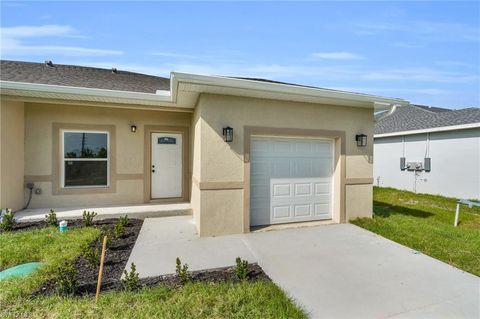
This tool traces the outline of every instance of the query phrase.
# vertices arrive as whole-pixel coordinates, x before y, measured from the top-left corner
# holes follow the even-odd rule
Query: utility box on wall
[[[424,158],[424,169],[426,172],[430,172],[431,170],[431,158]]]
[[[400,168],[402,171],[406,169],[406,159],[405,157],[401,157],[400,160]]]

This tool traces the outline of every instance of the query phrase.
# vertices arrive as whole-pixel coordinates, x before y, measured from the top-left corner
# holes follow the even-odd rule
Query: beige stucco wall
[[[336,164],[334,182],[340,190],[333,195],[335,204],[343,202],[346,220],[360,216],[371,216],[372,206],[372,194],[371,185],[345,185],[349,179],[372,179],[373,125],[373,109],[366,109],[215,95],[201,95],[194,113],[134,110],[114,108],[36,103],[2,103],[0,118],[2,136],[0,188],[2,206],[6,198],[13,198],[15,207],[23,205],[25,198],[23,187],[23,175],[26,180],[35,182],[35,187],[42,189],[42,194],[33,196],[30,208],[73,207],[130,204],[144,203],[144,158],[145,144],[144,125],[190,127],[190,145],[189,174],[192,178],[190,198],[197,227],[202,236],[219,235],[249,231],[244,212],[248,196],[245,183],[244,126],[342,131],[345,132],[344,150]],[[115,137],[115,173],[119,176],[115,182],[115,192],[65,195],[55,195],[53,191],[53,123],[73,124],[106,125],[115,127]],[[222,129],[226,126],[234,127],[234,141],[230,143],[223,142]],[[358,132],[369,136],[368,147],[356,147],[355,137]],[[10,193],[4,187],[13,180],[16,191]],[[340,207],[334,207],[334,221],[340,221]],[[136,134],[129,131],[132,124],[137,126]],[[7,165],[15,165],[16,169],[6,169]]]
[[[25,205],[24,186],[24,132],[25,128],[24,123],[24,104],[20,102],[7,101],[2,99],[0,102],[0,191],[0,208],[10,208],[14,211],[20,209]]]
[[[191,155],[192,159],[191,164],[192,165],[191,170],[192,174],[191,185],[191,195],[190,200],[192,208],[194,220],[198,232],[200,232],[200,214],[201,206],[200,190],[198,182],[200,179],[200,171],[201,167],[200,162],[201,158],[200,153],[201,155],[201,124],[200,111],[201,107],[197,105],[192,116],[191,133]]]
[[[197,177],[199,184],[213,183],[219,188],[223,185],[236,184],[244,182],[244,126],[250,126],[345,131],[345,178],[372,178],[373,132],[373,110],[369,109],[311,104],[216,95],[201,95],[199,102],[200,131],[196,135],[201,138],[201,151],[198,155],[201,167]],[[218,196],[214,194],[225,194],[225,190],[220,189],[200,189],[201,197],[200,212],[196,212],[200,217],[200,234],[206,236],[240,232],[237,222],[244,219],[243,213],[244,204],[243,200],[244,194],[243,190],[230,191],[227,196]],[[372,193],[364,190],[372,185],[345,188],[344,200],[348,200],[345,219],[357,216],[371,216],[371,209]],[[232,143],[223,142],[222,129],[225,125],[234,128],[234,139]],[[367,147],[356,147],[355,136],[358,132],[367,134],[369,139]],[[227,213],[231,222],[225,223]],[[341,195],[335,194],[339,201]],[[232,202],[239,205],[233,207]],[[340,169],[340,162],[336,169]]]
[[[35,187],[41,188],[42,194],[33,196],[31,208],[67,207],[121,204],[131,204],[144,203],[144,152],[145,148],[144,125],[179,126],[191,127],[191,113],[179,112],[151,111],[122,109],[117,108],[31,103],[25,103],[25,175],[27,180],[35,181]],[[53,170],[52,165],[53,153],[53,131],[52,127],[54,123],[62,123],[100,125],[113,125],[115,129],[115,155],[115,172],[117,176],[115,192],[109,193],[101,193],[66,195],[52,195],[52,188]],[[129,127],[133,124],[137,126],[137,133],[132,133]]]
[[[346,214],[348,217],[348,219],[354,219],[358,217],[370,217],[373,210],[373,189],[372,185],[346,185]]]

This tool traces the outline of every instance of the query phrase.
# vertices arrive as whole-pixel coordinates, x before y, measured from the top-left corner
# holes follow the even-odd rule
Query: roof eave
[[[319,88],[298,86],[280,83],[264,82],[246,79],[230,78],[219,76],[210,76],[176,72],[171,72],[171,83],[172,95],[174,98],[177,96],[180,84],[190,84],[190,88],[186,89],[192,92],[203,93],[205,88],[208,87],[211,93],[213,87],[221,88],[224,90],[216,90],[222,94],[231,91],[232,95],[235,95],[235,90],[247,90],[251,92],[269,93],[271,96],[281,100],[286,99],[295,101],[295,97],[310,98],[309,101],[321,103],[330,100],[337,100],[343,105],[370,107],[378,111],[390,110],[394,105],[398,106],[409,105],[409,101],[396,98],[389,98],[365,94],[343,91]],[[288,94],[288,98],[284,97]]]
[[[114,90],[31,83],[7,81],[0,81],[0,94],[5,95],[59,99],[77,101],[96,101],[128,104],[130,103],[157,106],[165,106],[183,108],[194,108],[199,93],[208,93],[232,95],[314,103],[372,108],[376,111],[390,110],[394,106],[408,105],[410,102],[400,99],[394,99],[364,94],[318,88],[304,87],[278,83],[262,82],[250,80],[172,72],[170,91],[158,91],[154,93],[148,93]]]
[[[126,103],[124,104],[133,103],[147,105],[170,106],[175,106],[169,91],[157,91],[157,93],[148,93],[125,91],[93,88],[77,87],[55,85],[31,83],[8,81],[0,81],[0,95],[34,97],[86,101],[98,101],[105,102]]]
[[[447,126],[431,128],[416,130],[403,131],[387,133],[378,134],[374,134],[374,138],[379,138],[399,136],[408,135],[422,134],[427,133],[440,132],[449,131],[460,130],[476,128],[480,128],[480,122],[476,123],[473,123]]]

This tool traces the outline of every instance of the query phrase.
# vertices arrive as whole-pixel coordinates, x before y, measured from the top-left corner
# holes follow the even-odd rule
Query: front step
[[[135,218],[142,219],[150,217],[164,217],[175,216],[192,215],[192,209],[190,203],[179,203],[175,204],[152,204],[117,206],[101,207],[79,208],[53,208],[56,213],[59,220],[64,219],[81,219],[84,210],[97,212],[95,219],[101,219],[114,218],[126,215],[131,218]],[[45,220],[45,215],[51,210],[46,208],[42,208],[40,209],[29,209],[16,212],[15,217],[16,221],[21,222],[28,222]]]

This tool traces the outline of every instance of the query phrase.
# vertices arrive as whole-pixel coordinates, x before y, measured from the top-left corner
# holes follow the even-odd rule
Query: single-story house
[[[375,184],[379,186],[390,187],[421,193],[436,194],[451,197],[467,199],[480,199],[480,108],[470,108],[455,110],[417,105],[411,105],[398,108],[391,115],[380,120],[375,124],[374,147],[374,172]]]
[[[118,70],[56,64],[49,61],[42,63],[1,61],[1,199],[0,206],[20,210],[27,201],[29,188],[34,189],[29,208],[91,207],[95,205],[138,205],[146,203],[190,203],[197,228],[201,236],[241,233],[248,232],[253,226],[319,220],[343,223],[353,218],[372,215],[373,153],[374,112],[387,112],[395,106],[409,104],[404,100],[256,79],[198,75],[172,72],[170,79]]]

